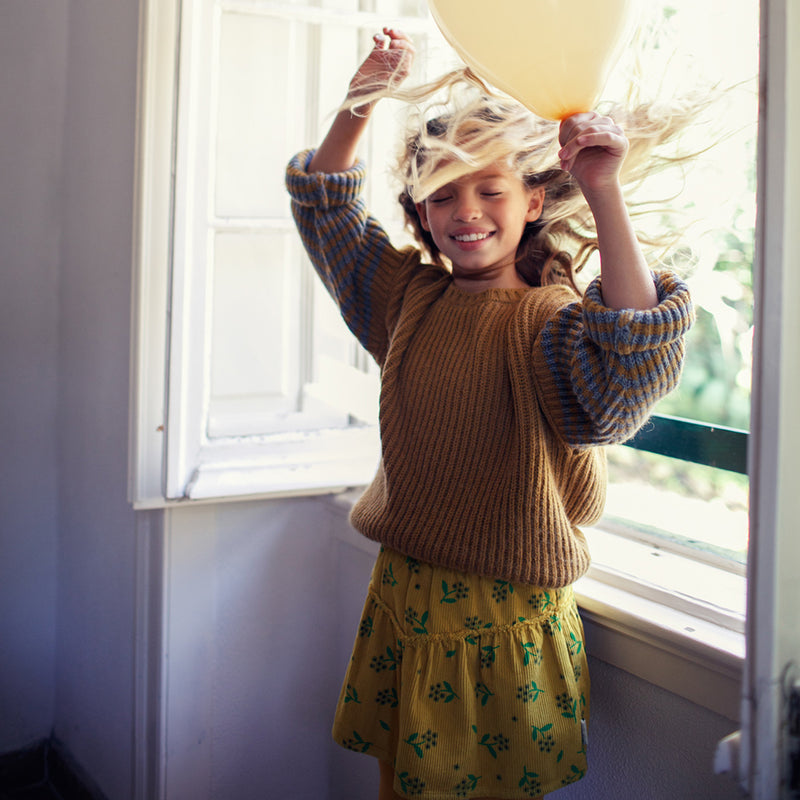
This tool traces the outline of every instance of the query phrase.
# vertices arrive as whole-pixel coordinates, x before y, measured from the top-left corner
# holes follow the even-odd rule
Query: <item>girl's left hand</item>
[[[561,168],[571,173],[578,183],[585,195],[602,191],[619,185],[619,173],[628,149],[628,141],[622,129],[611,118],[602,116],[595,112],[587,112],[573,115],[563,120],[559,130],[559,142],[562,146],[558,154],[561,161]]]

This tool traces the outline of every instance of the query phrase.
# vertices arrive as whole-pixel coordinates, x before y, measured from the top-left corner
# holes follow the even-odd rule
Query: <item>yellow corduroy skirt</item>
[[[380,758],[394,767],[397,794],[431,800],[462,797],[523,798],[539,796],[580,779],[586,772],[586,722],[588,718],[589,682],[582,626],[571,588],[547,589],[470,575],[425,564],[384,548],[377,558],[352,655],[336,711],[332,736],[343,747]]]

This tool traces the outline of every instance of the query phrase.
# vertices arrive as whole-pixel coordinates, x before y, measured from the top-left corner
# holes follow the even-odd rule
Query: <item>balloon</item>
[[[491,5],[484,0],[429,0],[429,7],[436,23],[445,37],[470,68],[484,80],[515,98],[544,119],[561,120],[574,113],[593,109],[631,31],[634,0],[496,0]]]

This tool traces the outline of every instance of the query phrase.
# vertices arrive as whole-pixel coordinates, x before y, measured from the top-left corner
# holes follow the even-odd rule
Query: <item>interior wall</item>
[[[0,280],[0,563],[0,754],[26,746],[48,735],[53,719],[56,597],[57,506],[56,421],[58,378],[58,309],[60,225],[61,153],[65,96],[67,0],[28,0],[20,3],[0,3]]]
[[[67,81],[63,144],[64,181],[60,202],[63,226],[60,286],[58,438],[60,488],[56,666],[55,734],[111,800],[125,800],[132,795],[133,771],[136,549],[134,513],[127,501],[129,361],[138,15],[139,0],[70,1],[68,18]],[[29,41],[26,46],[38,52],[38,43]]]
[[[174,509],[167,513],[165,606],[164,701],[166,769],[164,797],[257,799],[269,797],[299,800],[328,797],[329,719],[338,694],[339,670],[335,650],[339,609],[336,596],[337,576],[330,522],[319,500],[299,499]]]
[[[167,798],[259,800],[264,797],[290,797],[294,800],[373,800],[377,795],[377,767],[373,758],[339,749],[330,739],[331,722],[377,547],[354,532],[347,522],[346,507],[328,498],[181,508],[168,513],[166,591],[169,614],[165,634]],[[592,658],[593,683],[589,773],[583,781],[558,793],[565,800],[612,798],[616,800],[726,800],[742,796],[730,777],[712,774],[715,744],[735,728],[734,722]]]
[[[559,800],[596,800],[601,797],[619,800],[665,800],[680,798],[695,800],[733,800],[745,797],[730,775],[713,775],[713,761],[717,742],[738,728],[736,723],[605,663],[589,657],[592,682],[592,714],[589,737],[590,755],[588,777],[558,795]],[[591,653],[591,641],[587,638],[587,651]]]

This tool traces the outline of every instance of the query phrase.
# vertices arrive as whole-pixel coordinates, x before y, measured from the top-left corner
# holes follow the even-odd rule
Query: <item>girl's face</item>
[[[544,188],[528,188],[516,174],[503,165],[494,165],[465,176],[442,187],[416,206],[423,228],[430,232],[437,248],[452,261],[454,282],[465,291],[475,292],[490,288],[513,288],[527,286],[514,268],[517,249],[526,224],[540,217],[544,196]]]

